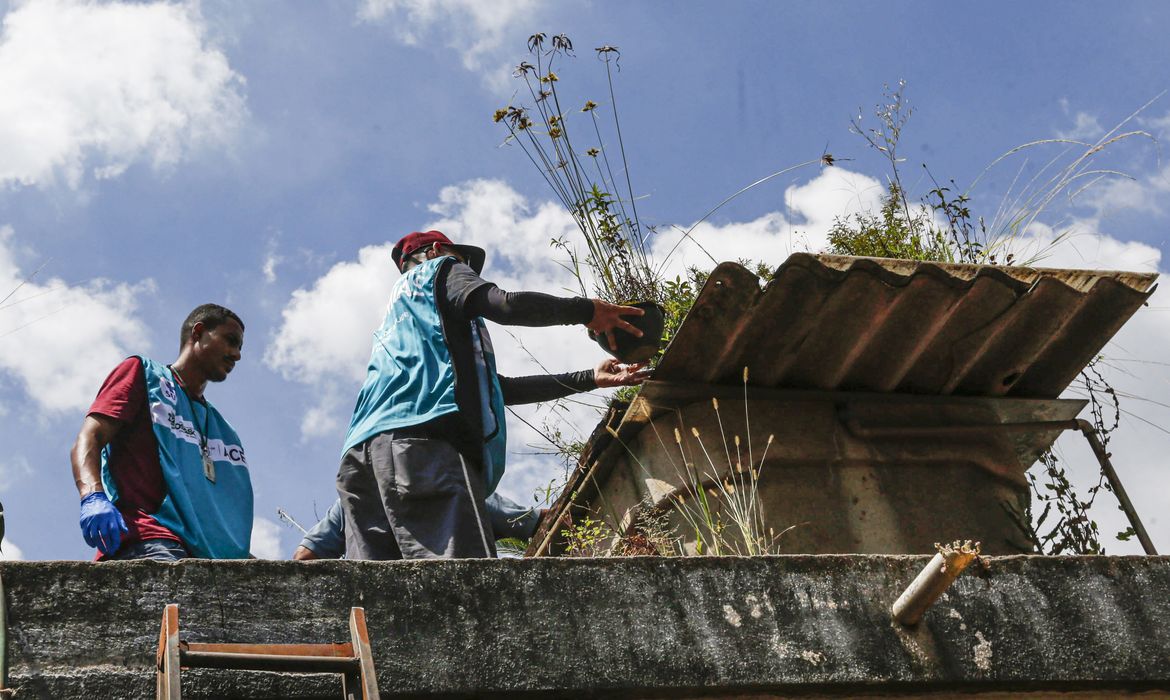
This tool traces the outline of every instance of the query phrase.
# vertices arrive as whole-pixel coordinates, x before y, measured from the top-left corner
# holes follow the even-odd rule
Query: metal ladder
[[[342,691],[344,700],[380,700],[363,608],[351,607],[349,623],[351,642],[316,644],[264,644],[194,643],[179,639],[178,604],[169,604],[165,608],[162,618],[156,662],[157,670],[157,700],[181,700],[180,668],[203,668],[270,671],[301,673],[336,673],[342,675]]]

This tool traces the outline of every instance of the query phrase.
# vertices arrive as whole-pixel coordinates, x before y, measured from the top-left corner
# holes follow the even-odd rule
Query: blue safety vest
[[[418,425],[459,410],[455,395],[455,370],[443,331],[436,291],[436,277],[442,265],[452,261],[445,255],[417,265],[401,276],[393,288],[384,321],[375,334],[365,381],[359,393],[342,453],[378,434],[390,430]],[[481,402],[484,480],[487,494],[492,494],[504,472],[506,447],[504,407],[491,341],[484,321],[478,318],[471,321],[471,334]]]
[[[148,405],[167,494],[153,518],[180,538],[190,553],[199,558],[228,559],[248,558],[253,520],[253,493],[246,461],[239,437],[230,425],[211,404],[192,401],[178,385],[170,368],[140,356],[145,375]],[[116,503],[118,496],[108,464],[108,450],[103,452],[102,475],[104,487]],[[214,482],[205,473],[202,451],[204,443],[214,464]]]

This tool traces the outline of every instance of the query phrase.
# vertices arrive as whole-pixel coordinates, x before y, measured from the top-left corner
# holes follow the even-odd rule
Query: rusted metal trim
[[[359,679],[362,700],[379,700],[380,696],[378,686],[372,651],[364,614],[364,609],[360,607],[352,607],[350,615],[349,627],[351,634],[351,642],[360,675]],[[343,678],[343,689],[348,697],[351,693],[356,698],[353,672],[349,672]]]
[[[181,700],[179,673],[182,668],[201,668],[305,673],[334,673],[342,675],[346,698],[353,700],[380,700],[368,633],[362,608],[351,608],[349,624],[352,639],[351,643],[288,644],[191,643],[179,640],[178,605],[170,604],[165,608],[160,629],[159,648],[156,656],[157,676],[156,687],[158,700]]]
[[[179,632],[178,604],[168,604],[164,610],[160,627],[159,646],[156,658],[156,697],[160,700],[181,700]]]
[[[1122,509],[1126,514],[1147,556],[1158,554],[1122,484],[1110,460],[1110,454],[1106,452],[1098,437],[1094,426],[1083,418],[1076,421],[1076,427],[1083,434],[1090,445]]]

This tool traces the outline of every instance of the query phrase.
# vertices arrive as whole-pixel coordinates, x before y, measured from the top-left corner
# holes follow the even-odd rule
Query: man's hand
[[[316,553],[312,550],[300,544],[296,549],[292,558],[293,560],[300,561],[307,561],[320,559],[319,558]]]
[[[613,331],[619,328],[630,333],[636,337],[642,337],[643,333],[621,317],[626,316],[640,316],[645,314],[644,310],[635,307],[615,305],[598,299],[592,299],[594,310],[592,320],[585,326],[596,335],[606,335],[611,350],[616,351],[617,347]]]
[[[622,365],[615,359],[609,358],[598,364],[594,371],[594,377],[598,388],[638,385],[648,379],[652,371],[647,367],[645,362],[636,364]]]
[[[103,491],[95,491],[80,501],[80,525],[85,541],[89,546],[98,548],[103,554],[112,555],[120,548],[122,534],[128,530],[122,516]]]

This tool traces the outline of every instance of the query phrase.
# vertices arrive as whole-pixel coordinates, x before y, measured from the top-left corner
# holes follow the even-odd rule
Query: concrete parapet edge
[[[154,697],[154,655],[163,605],[178,602],[184,636],[193,640],[274,643],[346,640],[348,607],[365,607],[382,692],[442,696],[738,696],[764,692],[821,693],[1041,690],[1170,690],[1170,557],[995,557],[985,570],[975,563],[912,630],[891,622],[889,606],[930,557],[824,555],[745,558],[645,558],[408,562],[189,562],[174,563],[7,562],[0,565],[9,608],[9,666],[19,697]],[[210,697],[316,697],[338,688],[320,679],[304,685],[279,674],[226,674],[206,671],[183,676],[192,696]]]

